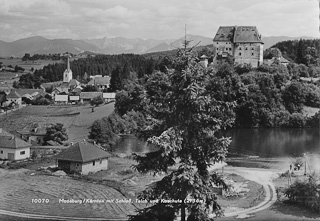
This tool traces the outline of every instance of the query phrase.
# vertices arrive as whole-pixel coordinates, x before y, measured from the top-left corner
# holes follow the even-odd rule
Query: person
[[[292,164],[290,164],[290,173],[292,170]]]
[[[300,164],[297,164],[297,169],[300,170]]]

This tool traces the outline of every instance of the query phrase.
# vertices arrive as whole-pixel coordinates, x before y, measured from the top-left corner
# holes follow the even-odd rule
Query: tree
[[[297,82],[294,82],[285,88],[285,89],[282,96],[283,100],[283,102],[287,110],[291,113],[297,112],[301,112],[303,108],[303,104],[305,103],[305,91],[302,86],[301,83]]]
[[[66,129],[63,127],[64,125],[60,123],[56,123],[58,124],[53,124],[46,128],[46,134],[44,138],[45,143],[46,142],[51,140],[56,142],[60,144],[62,144],[62,142],[67,140],[68,138],[68,136],[66,132]]]
[[[90,101],[90,104],[93,106],[99,106],[99,105],[104,103],[104,101],[102,97],[103,96],[98,96],[94,98]]]
[[[135,155],[138,164],[133,167],[141,173],[165,173],[165,177],[148,188],[139,195],[139,199],[153,200],[157,199],[170,200],[175,199],[176,203],[163,204],[159,202],[150,207],[140,210],[137,215],[130,216],[130,221],[143,220],[150,220],[154,221],[165,220],[174,220],[176,212],[181,211],[181,220],[196,220],[207,221],[212,220],[208,215],[208,208],[212,208],[216,213],[220,215],[221,209],[217,202],[216,196],[212,188],[212,184],[218,184],[223,185],[224,183],[218,174],[209,172],[209,167],[213,164],[224,160],[231,140],[225,137],[217,138],[215,133],[232,124],[234,119],[230,117],[230,112],[236,104],[216,100],[207,88],[207,84],[213,75],[196,62],[196,58],[192,51],[186,48],[179,51],[174,63],[174,69],[169,71],[167,85],[161,82],[166,91],[160,94],[155,90],[157,83],[151,75],[150,79],[154,82],[147,81],[147,84],[153,84],[152,91],[147,87],[146,92],[142,101],[144,107],[141,111],[146,118],[145,127],[136,134],[144,138],[150,143],[158,147],[158,151],[147,153],[143,155]],[[195,199],[194,203],[185,203],[185,199]],[[169,171],[170,166],[177,166],[173,171]]]
[[[82,91],[85,92],[98,92],[99,90],[99,88],[97,86],[93,85],[86,85],[83,89]]]

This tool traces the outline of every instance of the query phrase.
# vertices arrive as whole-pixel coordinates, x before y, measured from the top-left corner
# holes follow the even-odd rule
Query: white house
[[[15,160],[20,160],[30,158],[30,144],[24,141],[5,131],[1,128],[0,129],[0,158],[2,159]]]
[[[105,151],[94,145],[89,143],[86,141],[82,141],[72,145],[67,149],[60,153],[54,157],[57,161],[58,167],[67,172],[85,174],[92,172],[96,172],[102,170],[106,170],[108,167],[108,158],[112,155]]]

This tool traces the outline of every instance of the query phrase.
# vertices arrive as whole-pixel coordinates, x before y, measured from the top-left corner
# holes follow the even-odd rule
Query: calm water
[[[277,128],[275,129],[234,129],[223,133],[224,136],[229,136],[232,138],[232,142],[229,148],[229,153],[237,153],[247,155],[256,155],[262,157],[282,157],[287,156],[298,157],[303,155],[303,153],[315,153],[320,154],[320,129],[309,128],[303,129],[288,128],[284,129]],[[142,152],[154,151],[156,148],[147,146],[145,142],[137,139],[131,135],[123,135],[121,138],[113,148],[115,152],[123,153]]]
[[[279,128],[267,129],[261,128],[259,129],[234,129],[224,133],[224,136],[228,136],[232,138],[232,142],[229,148],[229,153],[238,153],[248,155],[256,155],[262,157],[279,157],[290,156],[297,157],[301,156],[305,153],[320,153],[320,129],[310,128],[301,129],[291,128]]]

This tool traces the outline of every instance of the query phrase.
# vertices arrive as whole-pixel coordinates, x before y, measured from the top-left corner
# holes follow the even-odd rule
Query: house
[[[7,100],[7,105],[9,105],[13,103],[16,105],[21,106],[22,102],[22,98],[21,95],[14,90],[13,90],[6,96]]]
[[[2,159],[15,160],[19,160],[26,159],[30,157],[30,144],[20,139],[0,128],[0,158]]]
[[[97,87],[101,90],[108,89],[110,85],[110,80],[112,79],[108,76],[103,76],[105,77],[99,76],[95,75],[97,76],[90,77],[92,78],[88,83],[88,85],[92,85]]]
[[[100,96],[102,96],[103,93],[101,92],[81,92],[80,95],[80,102],[82,103],[86,102],[90,102],[93,98]]]
[[[221,59],[225,58],[229,55],[233,56],[236,63],[243,64],[251,64],[252,67],[256,67],[263,63],[263,43],[261,39],[261,36],[255,26],[220,26],[213,40],[214,45],[216,49],[216,59]]]
[[[31,124],[33,125],[29,125],[22,129],[23,130],[17,131],[17,132],[23,140],[31,144],[32,145],[43,145],[44,143],[44,138],[46,134],[46,127],[48,127],[44,125],[40,125],[36,123]]]
[[[58,167],[67,172],[84,174],[85,175],[91,172],[96,172],[102,170],[106,170],[108,167],[108,159],[111,155],[111,154],[92,144],[84,140],[84,141],[76,143],[72,145],[67,149],[63,151],[54,157],[57,161]]]
[[[55,95],[54,100],[56,103],[63,103],[67,104],[69,100],[69,96],[67,95],[57,95],[59,94]]]

